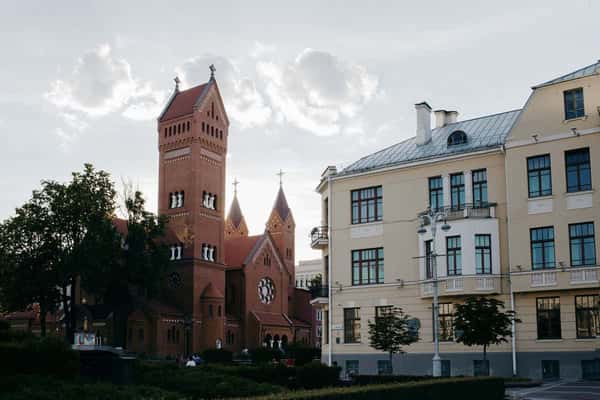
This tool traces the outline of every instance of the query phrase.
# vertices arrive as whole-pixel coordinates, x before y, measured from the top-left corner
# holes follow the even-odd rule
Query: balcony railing
[[[495,218],[495,213],[496,203],[490,203],[472,204],[468,203],[458,207],[447,206],[436,209],[436,211],[442,211],[446,213],[446,220],[454,220],[466,218]],[[429,220],[424,220],[425,224],[429,224]],[[421,215],[426,213],[429,211],[424,211]]]
[[[490,293],[501,293],[502,289],[501,275],[472,275],[468,276],[460,276],[438,277],[438,292],[440,296],[445,296]],[[434,284],[432,280],[426,280],[421,285],[421,297],[429,297],[433,296]]]
[[[596,287],[600,279],[600,266],[589,266],[587,267],[553,268],[549,269],[524,271],[511,271],[511,279],[514,291],[519,292],[546,290],[562,290],[589,286],[590,287]]]
[[[320,227],[316,227],[312,229],[310,234],[311,242],[311,248],[316,249],[321,249],[327,247],[328,243],[328,226],[321,226]]]
[[[309,288],[309,291],[311,295],[311,300],[321,297],[327,298],[329,295],[329,286],[325,285],[321,285],[323,286],[317,286]]]

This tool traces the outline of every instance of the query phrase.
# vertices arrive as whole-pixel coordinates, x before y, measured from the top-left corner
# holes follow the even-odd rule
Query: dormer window
[[[449,147],[452,146],[459,145],[467,143],[467,136],[465,132],[460,130],[458,130],[451,133],[447,140],[447,144]]]

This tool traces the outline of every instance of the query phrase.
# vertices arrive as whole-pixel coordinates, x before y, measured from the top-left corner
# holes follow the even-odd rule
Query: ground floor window
[[[560,297],[545,297],[545,298],[536,298],[537,322],[537,327],[538,339],[561,339]]]
[[[392,373],[392,367],[390,361],[391,360],[378,360],[377,362],[378,374],[381,375],[391,375]]]
[[[356,343],[360,342],[360,323],[359,308],[344,308],[344,343]]]
[[[454,341],[453,317],[454,308],[452,303],[439,303],[439,323],[438,336],[440,341]]]
[[[349,376],[358,375],[359,373],[359,361],[357,360],[346,360],[346,374]]]
[[[576,326],[577,338],[594,338],[600,336],[600,296],[596,295],[584,295],[580,296],[575,296]]]
[[[542,378],[545,380],[560,379],[560,362],[557,360],[542,360]]]

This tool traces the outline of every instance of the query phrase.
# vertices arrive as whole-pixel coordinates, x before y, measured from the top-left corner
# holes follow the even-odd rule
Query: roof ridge
[[[558,83],[562,80],[570,76],[571,75],[575,75],[580,72],[589,68],[597,65],[600,69],[600,59],[595,62],[570,72],[564,74],[560,76],[549,80],[537,85],[533,86],[534,89],[537,88],[546,86],[554,83]],[[576,79],[582,77],[575,77],[571,79],[568,80]]]
[[[495,113],[477,117],[471,118],[472,119],[463,120],[447,124],[441,127],[432,129],[432,132],[438,130],[439,130],[448,126],[454,125],[466,122],[473,121],[485,118],[488,118],[501,115],[503,114],[514,113],[512,112],[522,111],[522,108],[517,108],[519,109],[515,109],[507,111]]]

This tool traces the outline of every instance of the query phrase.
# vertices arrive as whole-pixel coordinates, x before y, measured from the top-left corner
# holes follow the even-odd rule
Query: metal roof
[[[455,154],[466,153],[498,147],[504,143],[521,110],[514,110],[449,124],[443,127],[432,129],[432,139],[424,145],[417,145],[413,137],[382,150],[364,157],[345,168],[337,175],[342,175],[378,169],[420,160],[431,159]],[[458,145],[448,146],[447,141],[448,136],[459,129],[467,134],[467,143]]]
[[[546,86],[558,83],[576,79],[598,74],[598,71],[600,71],[600,60],[595,63],[579,69],[575,71],[535,86],[533,88],[537,88]]]

